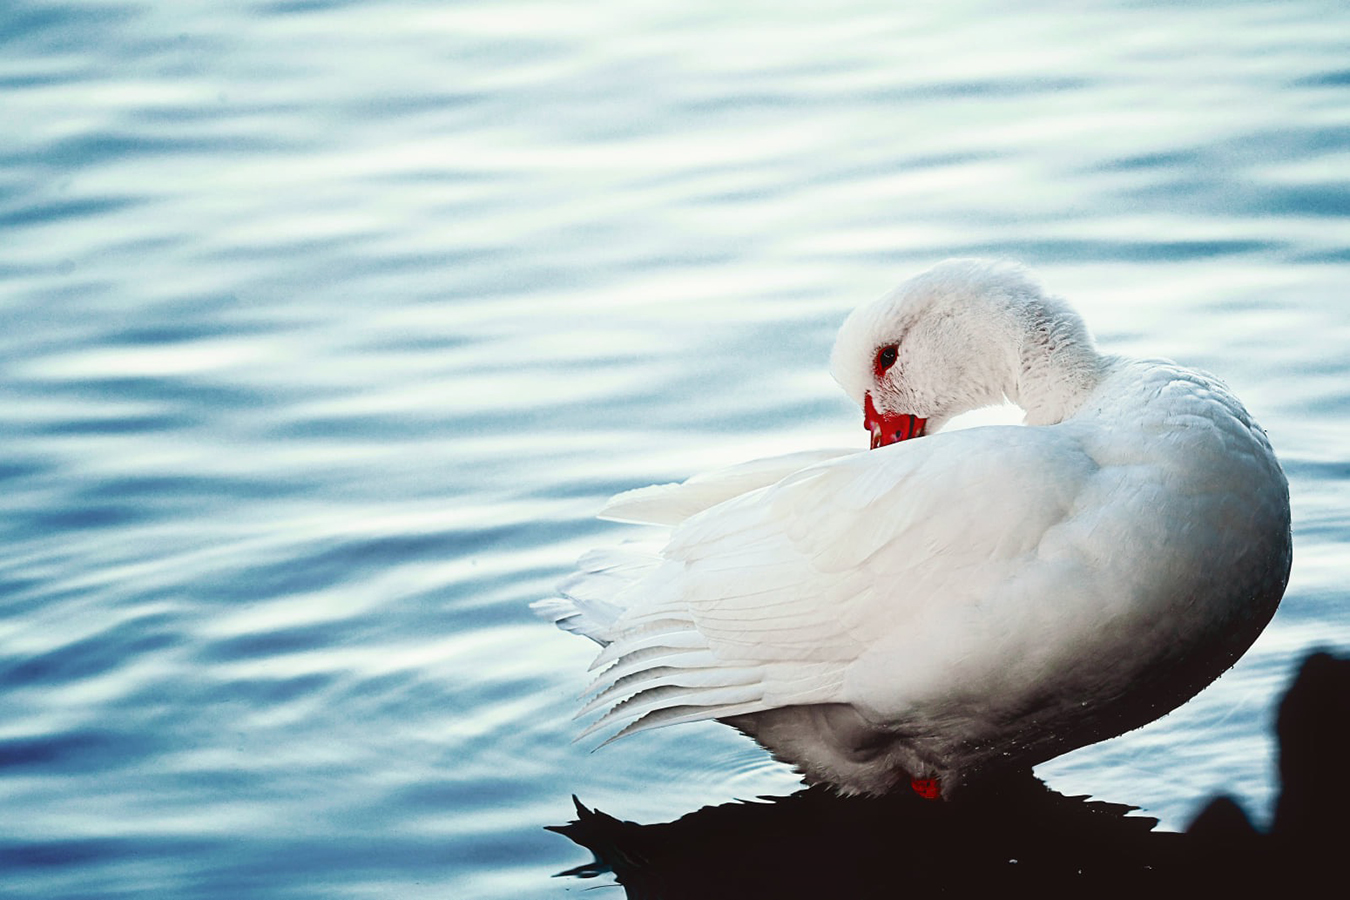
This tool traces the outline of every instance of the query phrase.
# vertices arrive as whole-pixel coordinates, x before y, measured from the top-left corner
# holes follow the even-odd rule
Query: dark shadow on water
[[[611,872],[632,900],[739,898],[862,898],[924,895],[999,896],[1017,888],[1038,896],[1303,896],[1345,882],[1340,868],[1347,836],[1345,812],[1350,803],[1350,773],[1345,756],[1350,740],[1350,661],[1318,652],[1309,657],[1280,705],[1278,727],[1282,789],[1270,833],[1257,832],[1236,802],[1221,796],[1201,811],[1185,833],[1155,832],[1155,819],[1128,815],[1132,806],[1058,794],[1028,773],[1007,778],[953,802],[929,802],[912,795],[883,798],[842,798],[816,787],[791,795],[703,808],[672,822],[644,825],[620,820],[576,801],[578,820],[550,828],[593,852],[595,861],[560,874],[583,879]]]

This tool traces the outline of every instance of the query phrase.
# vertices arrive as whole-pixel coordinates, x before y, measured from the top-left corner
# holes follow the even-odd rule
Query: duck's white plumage
[[[938,778],[946,795],[974,778],[1011,766],[1025,766],[1147,723],[1182,703],[1229,667],[1260,633],[1282,596],[1291,560],[1287,484],[1264,434],[1224,385],[1209,376],[1160,360],[1127,360],[1098,354],[1076,314],[1013,266],[950,260],[848,317],[831,358],[834,375],[861,406],[870,397],[880,415],[910,414],[936,428],[963,411],[1011,398],[1027,411],[1028,426],[974,428],[898,442],[867,452],[825,451],[757,462],[615,497],[602,516],[672,528],[666,541],[591,553],[540,611],[603,645],[587,711],[608,709],[586,732],[609,728],[622,734],[679,722],[718,718],[740,728],[807,776],[849,792],[882,793],[916,778]]]

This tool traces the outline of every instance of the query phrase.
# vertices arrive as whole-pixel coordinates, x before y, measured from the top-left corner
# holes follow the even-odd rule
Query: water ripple
[[[858,416],[824,370],[834,328],[850,307],[943,255],[1021,257],[1080,305],[1103,343],[1118,352],[1168,355],[1221,372],[1258,413],[1286,462],[1295,498],[1296,570],[1283,609],[1256,649],[1211,690],[1155,725],[1045,766],[1055,788],[1139,804],[1175,829],[1212,789],[1234,790],[1260,818],[1270,801],[1269,703],[1309,641],[1350,646],[1344,611],[1350,327],[1344,314],[1347,110],[1343,4],[1150,6],[1103,2],[1070,17],[1040,1],[1011,12],[980,0],[933,6],[785,10],[769,18],[707,0],[667,5],[254,3],[22,3],[0,10],[0,105],[20,127],[0,136],[0,419],[6,438],[0,497],[0,803],[24,813],[0,828],[0,861],[13,896],[516,897],[566,893],[550,875],[577,862],[541,825],[567,818],[571,792],[642,818],[670,819],[706,803],[791,790],[792,775],[728,729],[707,725],[644,734],[592,753],[570,718],[594,648],[536,622],[528,610],[589,546],[642,536],[639,529],[591,518],[608,494],[756,456],[821,445],[862,446]]]

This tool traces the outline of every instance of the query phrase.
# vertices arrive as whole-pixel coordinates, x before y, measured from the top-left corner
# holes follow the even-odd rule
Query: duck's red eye
[[[879,380],[887,370],[893,366],[897,359],[898,353],[898,349],[896,345],[889,345],[878,350],[874,366],[875,374]]]

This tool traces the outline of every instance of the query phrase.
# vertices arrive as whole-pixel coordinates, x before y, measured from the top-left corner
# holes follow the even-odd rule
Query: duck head
[[[1074,412],[1099,379],[1103,364],[1080,317],[1062,301],[1046,296],[1024,268],[1011,264],[975,260],[949,260],[906,282],[889,295],[855,310],[842,325],[831,358],[831,373],[862,410],[873,448],[933,433],[958,414],[1010,401],[1024,408],[1027,424],[1051,424]]]

